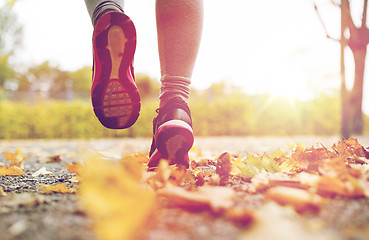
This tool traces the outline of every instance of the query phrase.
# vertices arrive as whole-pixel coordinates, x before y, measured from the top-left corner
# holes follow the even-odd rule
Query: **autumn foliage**
[[[147,171],[147,155],[140,153],[125,154],[119,159],[110,157],[98,152],[89,154],[80,161],[65,165],[66,169],[75,175],[70,181],[76,183],[78,187],[63,183],[52,185],[42,185],[38,188],[46,194],[61,193],[77,193],[80,201],[80,209],[92,219],[92,227],[98,239],[136,239],[155,222],[155,218],[162,209],[175,207],[184,211],[209,212],[215,217],[222,217],[244,229],[246,239],[270,239],[264,230],[267,226],[273,233],[272,223],[265,216],[265,211],[271,214],[269,219],[280,215],[280,209],[274,206],[287,206],[298,214],[317,214],[324,205],[337,198],[350,199],[369,198],[369,149],[364,147],[354,138],[333,144],[330,148],[320,145],[307,148],[298,143],[290,153],[285,153],[280,150],[272,153],[255,154],[247,153],[243,155],[235,156],[227,152],[213,158],[204,157],[200,150],[191,150],[190,155],[192,161],[189,170],[181,166],[171,165],[163,159],[154,171]],[[4,153],[10,165],[1,167],[1,175],[14,175],[13,167],[20,170],[24,157],[19,149],[14,153]],[[248,208],[238,204],[245,196],[262,195],[265,202],[263,206],[258,208]],[[308,234],[294,223],[286,222],[286,226],[290,226],[297,234]],[[44,169],[40,169],[37,174],[53,174]],[[0,196],[6,193],[0,188]],[[287,221],[283,218],[275,221]],[[310,240],[315,235],[308,235]],[[278,205],[267,204],[273,202]]]

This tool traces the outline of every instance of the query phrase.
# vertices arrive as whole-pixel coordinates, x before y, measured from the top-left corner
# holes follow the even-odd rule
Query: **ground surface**
[[[78,203],[76,194],[64,194],[58,193],[46,194],[40,190],[39,186],[44,184],[69,183],[70,188],[75,185],[70,179],[75,175],[68,172],[64,164],[78,160],[86,149],[100,151],[108,155],[119,156],[124,153],[135,152],[147,153],[150,143],[149,139],[112,139],[107,140],[51,140],[19,141],[0,141],[0,163],[6,161],[3,152],[8,151],[13,152],[17,149],[21,149],[26,158],[24,162],[24,176],[0,176],[0,185],[7,196],[0,196],[0,239],[96,239],[90,228],[91,221],[81,209]],[[156,213],[150,226],[141,235],[139,239],[257,239],[247,232],[248,228],[240,225],[208,211],[192,211],[175,207],[165,207]],[[369,202],[368,198],[350,199],[336,198],[323,206],[320,212],[302,214],[302,220],[308,222],[311,229],[318,229],[316,235],[308,235],[305,239],[369,239]],[[330,146],[338,141],[338,137],[271,137],[251,138],[197,138],[195,144],[196,149],[200,149],[203,156],[215,157],[226,151],[236,155],[244,155],[248,152],[253,153],[274,152],[279,148],[285,152],[291,151],[290,147],[300,142],[304,146],[311,146],[320,143],[326,146]],[[264,204],[265,200],[261,194],[249,194],[242,192],[243,184],[235,184],[229,187],[238,188],[237,204],[250,209],[257,208]],[[285,231],[286,237],[277,239],[298,239],[288,237],[289,231],[293,231],[296,221],[289,214],[284,221],[277,220],[271,223],[266,223],[264,231],[273,233],[275,226],[279,226],[279,231]],[[31,176],[41,167],[45,167],[54,174],[51,175]],[[365,147],[369,146],[369,137],[358,137],[359,142]],[[60,156],[61,162],[46,162],[50,156]],[[264,213],[266,219],[273,219],[273,215],[267,207]],[[270,235],[263,238],[259,233],[258,239],[271,239]],[[319,219],[319,223],[310,221],[312,219]],[[300,233],[297,229],[293,237]]]

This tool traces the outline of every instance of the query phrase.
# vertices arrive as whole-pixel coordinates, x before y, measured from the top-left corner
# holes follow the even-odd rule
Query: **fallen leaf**
[[[76,192],[77,189],[75,188],[67,188],[68,183],[58,183],[60,184],[50,185],[40,185],[40,190],[48,194],[53,192],[58,193],[72,193]]]
[[[168,184],[167,186],[157,191],[158,195],[166,198],[170,203],[176,206],[192,209],[196,209],[200,210],[211,209],[215,212],[219,212],[223,210],[229,209],[233,204],[232,200],[235,194],[235,192],[230,188],[214,186],[203,186],[198,188],[197,191],[188,191],[180,187],[173,186]]]
[[[266,191],[265,196],[266,198],[274,201],[283,206],[287,205],[292,206],[298,213],[302,213],[310,210],[315,211],[320,210],[320,208],[323,203],[323,199],[317,195],[306,190],[281,186],[270,188]]]
[[[120,166],[117,162],[106,160],[99,154],[93,154],[86,157],[84,170],[82,176],[84,182],[79,190],[79,199],[88,216],[92,218],[94,222],[93,227],[98,239],[134,239],[134,235],[147,223],[148,217],[154,212],[156,205],[156,197],[152,192],[144,188],[138,180],[124,168]]]
[[[152,175],[145,181],[155,190],[165,187],[166,184],[169,183],[179,186],[186,182],[187,183],[191,183],[189,184],[195,183],[195,178],[192,172],[184,167],[185,166],[177,165],[169,165],[168,161],[164,160],[160,161],[160,162],[156,172]]]
[[[10,226],[9,229],[8,228],[10,234],[14,237],[18,236],[23,233],[27,230],[29,224],[27,220],[26,219],[22,219],[20,220],[19,220]]]
[[[170,168],[169,170],[169,165],[168,161],[164,160],[162,161],[160,161],[156,172],[147,179],[148,184],[155,190],[162,188],[166,185],[169,179],[171,172]]]
[[[36,206],[42,204],[46,202],[46,200],[43,195],[32,193],[22,193],[18,194],[11,194],[7,196],[4,202],[4,206],[5,205],[8,207],[14,208],[27,207],[31,207]]]
[[[148,162],[148,158],[147,155],[140,153],[134,153],[130,154],[124,154],[121,159],[120,162],[123,167],[139,181],[142,177],[142,174],[145,166],[144,164]]]
[[[53,173],[49,171],[47,171],[46,167],[43,167],[39,169],[39,170],[32,174],[32,177],[37,177],[41,175],[50,175]]]
[[[243,232],[243,234],[237,239],[241,240],[256,239],[265,240],[269,239],[278,240],[309,240],[313,239],[318,240],[331,240],[340,239],[339,235],[335,232],[322,227],[320,230],[311,229],[307,226],[309,222],[304,220],[291,209],[287,207],[282,207],[274,203],[269,203],[258,209],[254,212],[255,216],[255,221],[250,228]],[[320,220],[315,218],[309,221],[315,221],[319,223],[314,225],[325,225]]]
[[[236,159],[232,160],[232,169],[230,173],[232,175],[236,175],[241,174],[240,168],[244,165],[243,160],[242,162],[242,157],[240,156]]]
[[[14,165],[12,165],[8,167],[0,166],[0,176],[2,175],[13,176],[24,175],[24,174],[23,170],[19,167]]]
[[[5,196],[6,194],[1,186],[0,187],[0,196]]]
[[[333,197],[338,195],[340,196],[356,198],[357,197],[364,197],[365,195],[364,189],[357,179],[352,177],[353,176],[347,176],[347,179],[344,181],[338,178],[330,176],[321,176],[318,183],[318,188],[317,190],[318,194],[328,197]]]
[[[247,227],[254,223],[255,219],[254,211],[250,210],[251,209],[235,208],[229,208],[225,213],[225,217],[230,220],[242,226],[243,227]]]
[[[230,153],[226,152],[222,154],[217,158],[216,169],[216,173],[219,175],[220,179],[220,184],[223,185],[228,179],[230,175],[232,168],[232,162],[234,159],[231,155]]]
[[[20,149],[16,149],[15,152],[15,153],[5,151],[4,153],[5,159],[12,162],[12,163],[23,162],[25,159],[25,157]]]
[[[47,162],[57,162],[57,163],[61,162],[62,159],[61,159],[60,155],[56,155],[48,157],[49,161]]]
[[[79,176],[75,176],[70,179],[68,180],[71,182],[75,183],[79,183],[81,179]]]
[[[73,173],[77,175],[77,176],[81,176],[82,175],[83,167],[80,163],[76,162],[72,162],[71,164],[65,164],[65,167],[66,165],[68,171],[71,173]]]
[[[281,173],[276,173],[268,175],[269,183],[270,186],[273,187],[280,186],[294,188],[302,189],[306,189],[310,188],[310,185],[309,185],[302,183],[301,179],[298,177],[289,176],[289,175]]]
[[[13,176],[24,175],[23,168],[23,162],[25,159],[25,157],[19,148],[15,151],[15,153],[8,152],[4,152],[5,158],[9,161],[11,162],[9,166],[0,166],[0,176],[3,175]]]

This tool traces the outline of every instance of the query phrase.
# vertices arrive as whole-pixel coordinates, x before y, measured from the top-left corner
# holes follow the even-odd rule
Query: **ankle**
[[[160,100],[160,107],[162,107],[172,99],[177,97],[181,98],[184,102],[188,103],[190,93],[190,89],[191,79],[187,77],[178,76],[174,76],[164,75],[161,79],[161,85],[159,98]]]
[[[117,3],[113,1],[105,1],[98,5],[95,9],[92,16],[92,20],[93,26],[95,26],[98,19],[105,13],[112,11],[117,11],[124,12],[123,9],[124,8]]]

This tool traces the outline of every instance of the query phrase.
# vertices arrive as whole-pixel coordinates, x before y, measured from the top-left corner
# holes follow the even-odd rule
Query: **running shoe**
[[[132,65],[136,46],[136,32],[135,27],[131,19],[123,13],[118,11],[110,11],[105,13],[98,19],[93,32],[93,58],[94,62],[93,69],[93,81],[91,91],[91,95],[94,112],[99,120],[105,127],[113,129],[123,129],[132,126],[136,121],[139,115],[140,109],[140,96],[135,81],[134,73]]]
[[[149,169],[157,167],[161,159],[165,159],[169,161],[169,164],[178,164],[186,166],[188,169],[190,162],[188,152],[192,146],[194,141],[194,138],[192,126],[192,122],[190,110],[187,104],[179,97],[170,100],[164,107],[157,110],[158,114],[154,119],[153,124],[153,136],[148,165]]]

